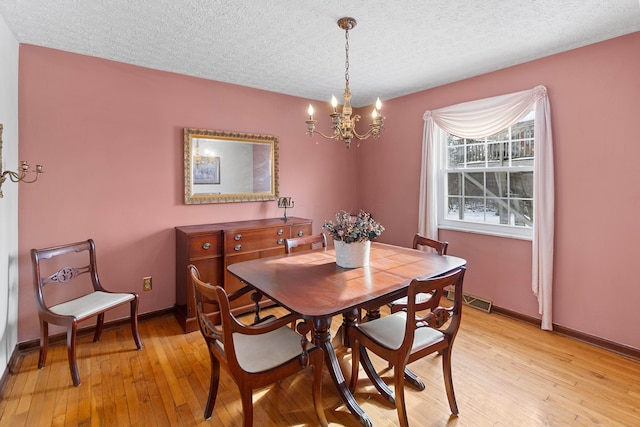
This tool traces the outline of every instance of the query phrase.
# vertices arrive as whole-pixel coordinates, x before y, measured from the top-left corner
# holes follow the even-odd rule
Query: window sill
[[[497,227],[491,227],[483,228],[460,225],[448,225],[438,224],[438,230],[447,230],[470,233],[494,236],[497,237],[507,238],[532,241],[533,239],[533,230],[529,229],[515,230],[515,232],[510,229],[502,230]]]

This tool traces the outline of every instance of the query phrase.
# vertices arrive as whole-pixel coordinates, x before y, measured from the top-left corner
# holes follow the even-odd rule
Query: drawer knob
[[[202,247],[204,250],[208,250],[211,246],[211,243],[209,242],[205,242],[202,246]]]
[[[284,229],[279,229],[277,232],[278,235],[282,235],[284,231],[282,230]]]
[[[304,232],[301,230],[299,230],[297,234],[300,238],[301,237],[304,235]]]
[[[279,240],[278,238],[277,244],[281,245],[281,243],[282,245],[284,241],[281,237]]]
[[[242,245],[238,244],[236,246],[235,244],[234,250],[236,251],[240,251],[242,249]]]
[[[240,233],[236,234],[234,237],[234,240],[238,241],[241,240],[242,236],[242,234],[238,234]]]

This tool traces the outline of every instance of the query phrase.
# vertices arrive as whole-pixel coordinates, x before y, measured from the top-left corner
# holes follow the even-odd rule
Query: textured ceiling
[[[317,1],[281,0],[0,0],[0,13],[20,43],[42,46],[163,70],[318,100],[329,100],[331,93],[341,98],[344,85],[344,32],[335,24],[341,16],[353,16],[359,24],[350,32],[350,85],[355,106],[372,104],[377,96],[385,100],[481,74],[640,30],[640,0],[395,0],[331,0]]]

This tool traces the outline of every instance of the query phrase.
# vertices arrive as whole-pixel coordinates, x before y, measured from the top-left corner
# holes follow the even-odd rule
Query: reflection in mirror
[[[248,134],[201,129],[185,128],[184,133],[185,201],[186,204],[240,202],[277,200],[278,192],[278,142],[277,137],[266,135]]]

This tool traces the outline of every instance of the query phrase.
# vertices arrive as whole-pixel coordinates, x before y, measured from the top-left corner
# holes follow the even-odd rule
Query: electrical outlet
[[[143,289],[144,291],[148,291],[152,290],[152,277],[150,276],[148,277],[144,277],[143,280]]]

